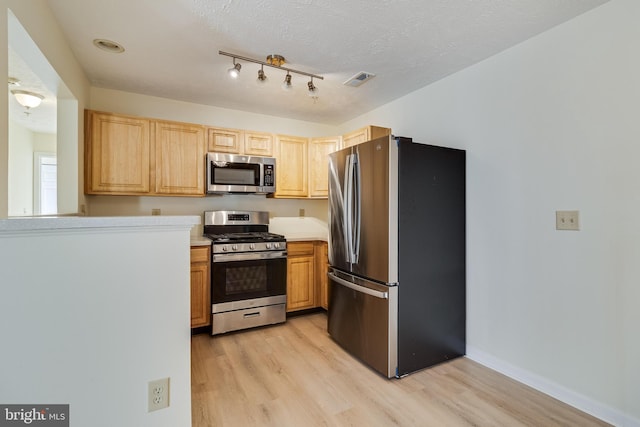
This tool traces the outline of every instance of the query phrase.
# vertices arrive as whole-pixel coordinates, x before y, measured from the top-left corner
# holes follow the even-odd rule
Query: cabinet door
[[[287,244],[288,257],[287,262],[287,311],[293,311],[312,308],[316,307],[315,284],[315,267],[314,242],[291,242]]]
[[[368,134],[368,126],[348,133],[342,136],[342,147],[344,148],[352,146],[366,141],[369,139]]]
[[[207,147],[209,152],[218,152],[239,154],[242,150],[242,145],[244,136],[243,131],[239,130],[209,127],[207,130]]]
[[[156,160],[155,170],[156,192],[160,194],[183,195],[204,195],[205,138],[203,126],[169,122],[156,122],[154,135]]]
[[[375,126],[365,126],[365,127],[358,129],[343,135],[342,138],[342,148],[344,148],[358,144],[373,139],[391,134],[391,129]]]
[[[320,241],[316,243],[316,285],[319,296],[317,297],[318,305],[328,311],[328,279],[327,275],[329,266],[328,261],[328,243]]]
[[[130,194],[145,194],[150,192],[150,121],[146,119],[88,111],[87,115],[86,160],[85,191],[89,194],[111,193]]]
[[[275,197],[307,197],[308,193],[308,139],[299,137],[291,136],[277,135],[276,189]]]
[[[340,141],[340,137],[328,137],[324,138],[311,138],[309,141],[309,196],[312,197],[324,198],[328,197],[328,155],[333,152],[338,148]]]
[[[191,326],[192,328],[210,325],[211,314],[210,291],[210,280],[209,247],[193,247],[191,250]]]
[[[251,132],[247,131],[244,134],[244,154],[268,157],[273,157],[273,135],[268,133]]]

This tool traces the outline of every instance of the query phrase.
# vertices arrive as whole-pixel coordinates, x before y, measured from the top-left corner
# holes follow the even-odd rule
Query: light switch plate
[[[579,223],[579,210],[573,210],[571,211],[556,211],[556,230],[569,230],[578,231],[580,230]]]

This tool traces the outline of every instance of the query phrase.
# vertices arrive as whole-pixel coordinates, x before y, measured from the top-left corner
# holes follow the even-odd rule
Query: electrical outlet
[[[151,212],[152,216],[157,216],[161,215],[161,209],[157,208],[153,208]]]
[[[305,210],[306,209],[303,208],[299,209],[299,217],[305,217]]]
[[[556,230],[570,230],[579,231],[579,211],[576,210],[572,211],[556,211]]]
[[[169,407],[169,386],[170,382],[169,378],[160,379],[158,380],[148,382],[148,412],[150,412],[164,408]]]

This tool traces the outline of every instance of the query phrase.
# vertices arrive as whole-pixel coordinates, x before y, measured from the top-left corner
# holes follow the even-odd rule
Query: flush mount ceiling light
[[[229,73],[235,72],[237,79],[241,66],[236,60],[244,61],[261,65],[261,69],[258,72],[258,77],[257,81],[260,83],[264,83],[267,79],[263,69],[266,66],[283,70],[287,72],[282,87],[286,90],[291,90],[292,86],[291,82],[292,78],[291,73],[298,74],[310,77],[312,79],[308,84],[310,96],[317,98],[318,89],[313,83],[313,78],[322,80],[325,79],[321,76],[281,66],[285,63],[285,58],[281,55],[274,54],[266,56],[266,61],[258,60],[222,51],[218,51],[219,55],[227,56],[233,58],[234,67],[229,69]]]
[[[44,98],[42,95],[35,93],[27,91],[21,90],[12,90],[11,92],[15,97],[18,103],[27,109],[34,108],[38,107],[41,103]]]
[[[93,44],[97,47],[103,50],[114,53],[121,53],[125,51],[124,47],[118,43],[105,39],[94,39]]]

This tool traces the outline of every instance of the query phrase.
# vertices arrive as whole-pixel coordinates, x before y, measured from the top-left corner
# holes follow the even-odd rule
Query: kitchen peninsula
[[[0,401],[7,403],[69,403],[73,425],[119,425],[124,418],[129,425],[146,426],[190,425],[191,416],[190,385],[189,264],[190,229],[201,221],[199,216],[135,217],[53,217],[0,219],[0,280],[3,296],[0,300],[0,334],[3,338],[3,360],[0,377],[7,387],[0,387]],[[171,386],[171,406],[160,414],[146,412],[148,382],[169,377]],[[109,402],[115,410],[105,410],[103,402]]]

